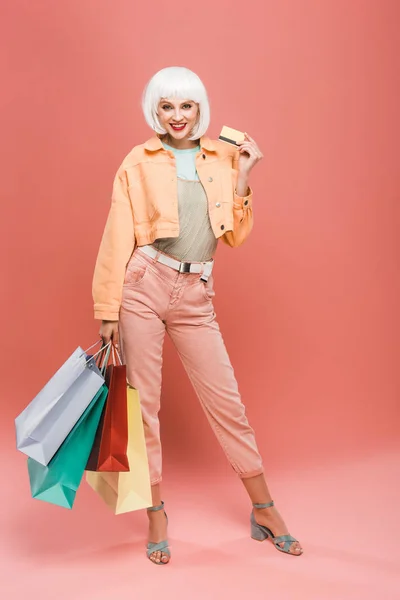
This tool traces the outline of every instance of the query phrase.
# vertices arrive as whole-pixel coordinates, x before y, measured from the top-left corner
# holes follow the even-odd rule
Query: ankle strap
[[[164,507],[164,503],[162,500],[161,505],[149,507],[146,509],[149,511],[158,511],[163,509]]]
[[[260,504],[256,503],[253,503],[253,506],[258,509],[262,509],[267,508],[274,506],[274,501],[270,501],[272,502]]]

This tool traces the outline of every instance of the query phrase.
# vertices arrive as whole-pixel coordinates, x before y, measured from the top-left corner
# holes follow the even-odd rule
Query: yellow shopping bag
[[[116,515],[152,506],[152,501],[149,470],[140,403],[138,390],[128,384],[127,389],[128,423],[128,441],[127,454],[130,470],[129,472],[98,472],[86,471],[86,481],[100,496]]]

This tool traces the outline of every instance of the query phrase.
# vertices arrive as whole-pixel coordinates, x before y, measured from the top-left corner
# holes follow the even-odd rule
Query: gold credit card
[[[237,142],[244,141],[245,137],[244,133],[238,130],[224,126],[223,126],[220,134],[218,139],[236,146],[238,145]]]

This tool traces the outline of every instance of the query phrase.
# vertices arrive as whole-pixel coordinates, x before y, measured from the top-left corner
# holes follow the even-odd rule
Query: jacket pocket
[[[152,197],[151,190],[150,193],[143,188],[143,182],[136,182],[128,187],[128,192],[130,197],[132,209],[134,224],[137,225],[154,222],[159,216],[159,211],[155,199]]]

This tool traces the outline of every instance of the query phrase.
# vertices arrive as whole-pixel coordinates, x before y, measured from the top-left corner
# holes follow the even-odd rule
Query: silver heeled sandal
[[[258,524],[255,519],[253,510],[250,517],[251,529],[251,538],[259,541],[263,541],[270,537],[277,550],[295,556],[299,556],[304,552],[296,553],[290,552],[290,547],[293,542],[297,542],[299,541],[289,534],[275,537],[268,527]],[[263,504],[253,503],[253,506],[258,509],[268,508],[274,506],[274,502],[273,501]],[[278,544],[284,542],[284,546],[282,547]]]
[[[150,556],[155,552],[160,551],[168,556],[169,560],[171,556],[168,544],[168,540],[164,540],[158,543],[148,542],[147,547],[147,556],[151,561]],[[162,500],[161,505],[146,508],[151,511],[158,511],[164,509],[164,503]],[[160,562],[150,561],[158,565],[164,565],[169,563],[167,562],[163,562],[160,558]],[[167,522],[168,526],[168,518],[165,509],[164,512]]]

